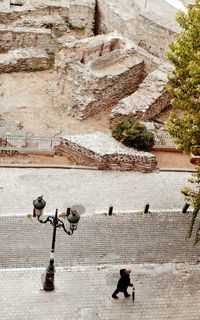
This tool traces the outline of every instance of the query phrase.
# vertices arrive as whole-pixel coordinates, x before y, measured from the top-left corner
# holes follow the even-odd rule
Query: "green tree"
[[[171,103],[174,107],[175,111],[170,114],[166,127],[169,132],[172,136],[178,148],[186,152],[190,152],[192,147],[196,145],[200,145],[200,0],[196,0],[194,4],[188,6],[188,13],[179,12],[177,16],[177,22],[180,24],[181,30],[176,36],[175,41],[170,46],[167,56],[174,66],[172,73],[169,77],[169,82],[166,89],[171,93],[172,97]]]
[[[187,13],[180,12],[177,16],[177,22],[180,24],[181,30],[177,35],[175,41],[170,46],[169,52],[167,54],[168,59],[172,62],[174,68],[169,78],[169,82],[166,89],[171,93],[172,97],[171,103],[174,107],[175,111],[171,113],[167,122],[166,127],[176,143],[178,148],[188,153],[193,150],[197,151],[200,149],[194,147],[200,145],[200,0],[196,0],[193,5],[189,5]],[[198,165],[192,179],[188,180],[195,186],[192,188],[184,188],[182,191],[185,197],[186,202],[190,204],[193,208],[192,217],[187,237],[190,238],[193,232],[197,216],[200,210],[200,165]],[[200,223],[196,229],[195,240],[195,244],[200,240]]]

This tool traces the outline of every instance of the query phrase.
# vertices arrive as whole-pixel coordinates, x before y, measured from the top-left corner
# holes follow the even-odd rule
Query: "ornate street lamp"
[[[47,291],[53,291],[54,289],[54,276],[55,272],[54,261],[54,255],[56,236],[56,229],[59,228],[63,228],[63,229],[68,235],[72,235],[74,231],[78,228],[77,227],[80,217],[79,213],[74,209],[78,208],[80,213],[82,213],[85,211],[84,207],[80,206],[75,206],[71,208],[67,208],[67,212],[63,215],[68,218],[67,219],[70,225],[68,231],[66,228],[63,222],[63,221],[58,218],[58,209],[56,209],[55,214],[55,216],[49,216],[44,220],[41,219],[42,213],[43,215],[43,210],[46,205],[46,201],[43,198],[43,196],[39,196],[36,200],[33,201],[33,207],[34,205],[33,213],[33,217],[37,217],[39,222],[41,223],[45,223],[50,222],[50,223],[53,227],[53,233],[51,250],[50,257],[49,265],[46,270],[46,274],[45,279],[43,286],[44,290]]]

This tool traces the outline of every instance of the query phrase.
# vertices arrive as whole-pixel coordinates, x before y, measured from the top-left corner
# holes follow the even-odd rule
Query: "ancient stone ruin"
[[[59,145],[55,147],[56,153],[63,156],[66,154],[74,157],[77,164],[88,165],[94,165],[100,169],[118,170],[127,171],[129,170],[145,172],[150,172],[156,169],[157,165],[156,159],[154,155],[148,152],[143,152],[132,149],[124,146],[108,135],[104,134],[100,132],[94,133],[89,133],[81,135],[68,135],[62,136],[61,141]]]
[[[122,99],[115,108],[111,111],[110,120],[112,125],[120,121],[124,116],[128,116],[132,118],[142,120],[144,121],[151,120],[170,104],[170,94],[166,91],[165,87],[167,83],[168,79],[167,73],[170,69],[170,65],[166,64],[160,66],[148,75],[145,79],[139,86],[138,90],[134,93],[126,98]]]
[[[18,108],[31,108],[33,103],[39,108],[57,108],[61,106],[64,111],[63,117],[71,116],[78,120],[83,120],[89,118],[101,111],[110,110],[110,126],[118,122],[124,115],[144,121],[150,121],[170,105],[170,97],[165,88],[171,67],[164,59],[164,52],[177,30],[177,26],[147,10],[142,11],[138,4],[131,0],[122,3],[114,0],[0,0],[0,92],[1,96],[0,105],[2,114]],[[116,144],[116,152],[113,151],[112,156],[101,156],[100,167],[120,168],[126,170],[137,170],[147,172],[156,168],[155,161],[151,156],[146,156],[132,150],[127,160],[120,161],[116,156],[118,148]],[[104,138],[99,134],[94,134],[96,144]],[[69,144],[72,145],[72,140],[67,146],[67,142],[62,142],[69,150]],[[41,87],[41,78],[45,79]],[[80,147],[84,155],[84,148]],[[105,159],[109,163],[105,166]],[[59,150],[63,149],[59,145]],[[115,166],[113,158],[116,162]]]
[[[136,55],[134,47],[131,42],[116,34],[111,33],[107,35],[101,35],[81,40],[70,41],[64,44],[63,47],[56,56],[56,67],[61,71],[66,70],[68,82],[71,88],[72,96],[71,94],[67,108],[67,112],[77,118],[82,119],[86,118],[93,114],[116,104],[118,101],[131,94],[136,90],[146,75],[144,68],[144,60]]]

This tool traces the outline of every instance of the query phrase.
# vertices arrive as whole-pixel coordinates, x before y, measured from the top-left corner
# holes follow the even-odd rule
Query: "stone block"
[[[132,1],[122,1],[124,2],[113,0],[97,0],[98,7],[98,33],[106,33],[114,31],[117,31],[136,43],[152,54],[162,59],[164,58],[164,54],[170,42],[172,42],[174,38],[174,33],[178,31],[178,27],[175,20],[165,18],[160,16],[153,11],[146,10],[142,10]]]
[[[150,120],[158,114],[170,104],[170,100],[171,98],[170,94],[166,92],[165,87],[168,79],[167,74],[168,66],[162,66],[155,70],[147,76],[143,82],[139,86],[138,90],[130,96],[125,98],[121,100],[118,104],[112,111],[110,117],[110,121],[111,125],[113,125],[120,121],[124,116],[127,116],[144,121]]]
[[[115,170],[128,171],[130,170],[144,172],[150,172],[156,169],[157,165],[156,159],[154,155],[148,152],[144,152],[131,148],[126,147],[107,134],[104,134],[100,132],[90,133],[79,135],[66,135],[61,137],[61,144],[55,147],[56,152],[64,156],[70,151],[72,153],[76,156],[78,155],[77,160],[78,164],[94,165],[103,170]],[[85,158],[88,161],[84,162]]]
[[[8,51],[12,49],[30,47],[36,47],[41,48],[53,53],[58,47],[58,44],[55,37],[53,35],[51,31],[44,28],[31,28],[21,27],[15,28],[3,25],[1,25],[0,28],[0,51],[4,51],[4,52]]]
[[[38,49],[32,48],[27,48],[25,49],[18,49],[12,50],[5,54],[1,54],[0,57],[0,73],[4,73],[17,71],[30,70],[44,70],[49,68],[50,66],[50,61],[49,57],[45,51],[45,50]]]

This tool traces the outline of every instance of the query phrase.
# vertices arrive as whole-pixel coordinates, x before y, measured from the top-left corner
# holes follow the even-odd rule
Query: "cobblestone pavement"
[[[57,266],[65,267],[65,266],[88,265],[129,263],[162,263],[171,262],[196,263],[200,262],[200,257],[199,246],[193,246],[194,239],[187,240],[185,239],[190,219],[190,214],[185,215],[179,212],[175,213],[155,214],[125,214],[109,216],[101,215],[94,215],[82,216],[79,223],[78,228],[72,236],[68,236],[63,230],[57,230],[56,246],[55,250],[56,254],[55,260]],[[0,217],[1,228],[0,239],[0,268],[29,267],[42,267],[47,265],[49,258],[50,249],[53,230],[51,225],[41,224],[36,220],[31,220],[24,217]]]
[[[85,206],[89,214],[98,211],[107,211],[111,203],[114,207],[114,210],[123,212],[138,210],[142,211],[146,202],[150,202],[150,210],[156,209],[160,210],[180,208],[184,205],[184,198],[180,192],[181,188],[185,185],[190,174],[183,172],[157,172],[146,174],[135,172],[124,172],[92,170],[61,169],[15,168],[0,168],[0,214],[26,214],[32,212],[32,202],[37,196],[42,194],[47,201],[46,212],[54,213],[56,206],[60,210],[66,210],[67,206],[79,203]]]
[[[92,267],[80,267],[64,269],[57,268],[55,278],[56,291],[51,292],[46,292],[42,289],[41,274],[44,273],[44,269],[5,270],[0,270],[0,285],[3,290],[0,301],[0,319],[5,320],[74,320],[119,320],[123,319],[130,320],[199,320],[200,300],[200,288],[199,284],[200,266],[189,266],[182,264],[178,265],[170,264],[162,265],[138,265],[130,266],[134,271],[132,279],[135,285],[136,293],[135,303],[133,304],[131,298],[124,298],[121,293],[118,300],[112,299],[111,294],[115,289],[118,278],[119,270],[122,266]],[[127,290],[131,293],[131,288]]]

